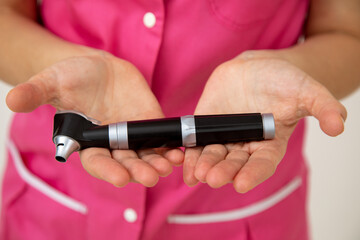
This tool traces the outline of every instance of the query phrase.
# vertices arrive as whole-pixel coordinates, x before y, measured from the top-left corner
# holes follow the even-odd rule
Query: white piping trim
[[[43,181],[37,177],[26,168],[16,147],[14,143],[10,140],[8,140],[7,146],[13,159],[16,169],[21,178],[28,184],[51,199],[66,207],[82,214],[87,214],[88,210],[86,205],[76,200],[53,188]]]
[[[266,210],[272,207],[284,199],[300,187],[302,183],[302,179],[298,176],[282,188],[272,195],[264,199],[245,207],[228,211],[224,211],[220,212],[212,213],[199,214],[169,215],[167,221],[172,224],[198,224],[209,223],[222,222],[242,219],[256,214]]]

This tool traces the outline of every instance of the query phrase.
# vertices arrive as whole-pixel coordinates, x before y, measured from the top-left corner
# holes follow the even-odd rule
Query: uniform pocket
[[[299,196],[303,196],[303,180],[301,176],[297,176],[281,188],[269,196],[251,204],[240,208],[224,211],[196,214],[173,214],[168,217],[169,232],[176,232],[183,237],[182,235],[189,231],[203,236],[205,234],[207,239],[242,239],[246,240],[265,239],[293,239],[286,237],[294,235],[294,225],[304,226],[304,218],[298,220],[291,217],[302,215],[305,210],[300,206],[299,202],[304,202],[304,199],[298,200]],[[287,229],[280,228],[278,231],[277,229],[285,223],[287,224]],[[274,230],[273,222],[275,219],[277,222]],[[300,208],[293,208],[297,203]],[[278,238],[272,236],[287,236]],[[287,213],[292,211],[292,215]]]
[[[169,223],[178,224],[198,224],[211,223],[233,221],[243,219],[254,215],[262,212],[274,206],[286,198],[301,186],[302,181],[301,177],[296,177],[290,182],[272,195],[262,200],[245,207],[221,212],[209,213],[196,214],[176,215],[171,215],[167,218]]]
[[[13,142],[9,141],[8,145],[8,149],[10,156],[4,182],[3,191],[4,199],[2,213],[2,239],[83,239],[84,237],[87,208],[85,204],[65,194],[54,188],[32,173],[25,165],[16,147]]]
[[[249,27],[253,27],[254,25],[259,23],[264,22],[276,14],[277,10],[281,4],[285,0],[275,0],[271,1],[263,0],[208,0],[211,10],[214,15],[218,20],[224,24],[236,29],[241,29]]]

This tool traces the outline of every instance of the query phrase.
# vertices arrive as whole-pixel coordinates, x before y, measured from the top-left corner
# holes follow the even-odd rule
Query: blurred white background
[[[311,228],[314,240],[360,240],[360,175],[360,89],[357,92],[342,101],[347,108],[348,112],[348,118],[345,131],[341,136],[334,138],[329,137],[322,133],[316,120],[312,118],[308,118],[308,124],[307,141],[305,149],[310,167],[311,185],[309,204]],[[7,108],[5,102],[5,96],[11,87],[1,82],[0,83],[0,111],[1,115],[0,122],[0,176],[2,176],[3,169],[5,165],[5,146],[7,135],[8,127],[12,113]]]

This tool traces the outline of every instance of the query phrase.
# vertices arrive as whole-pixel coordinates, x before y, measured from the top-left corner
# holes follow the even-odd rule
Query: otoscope
[[[241,142],[256,141],[272,139],[275,137],[275,126],[273,114],[269,113],[262,114],[258,113],[216,115],[188,115],[180,117],[136,121],[120,122],[107,125],[100,125],[95,121],[80,113],[69,111],[60,111],[55,114],[54,119],[53,141],[56,146],[56,160],[64,163],[73,152],[92,147],[99,147],[111,149],[130,149],[135,150],[147,148],[170,147],[188,147],[203,146],[211,144],[222,144],[234,142]]]

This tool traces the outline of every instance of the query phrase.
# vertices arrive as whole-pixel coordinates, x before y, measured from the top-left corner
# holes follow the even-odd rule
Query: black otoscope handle
[[[121,122],[103,126],[96,125],[85,116],[74,112],[58,112],[54,118],[54,125],[53,140],[57,148],[56,159],[64,162],[72,152],[91,147],[102,147],[112,149],[132,149],[134,150],[146,148],[169,147],[185,147],[204,146],[210,144],[222,144],[232,142],[257,141],[271,139],[275,138],[275,127],[273,115],[256,113],[246,114],[210,115],[195,116],[189,115],[181,117],[138,121]]]

